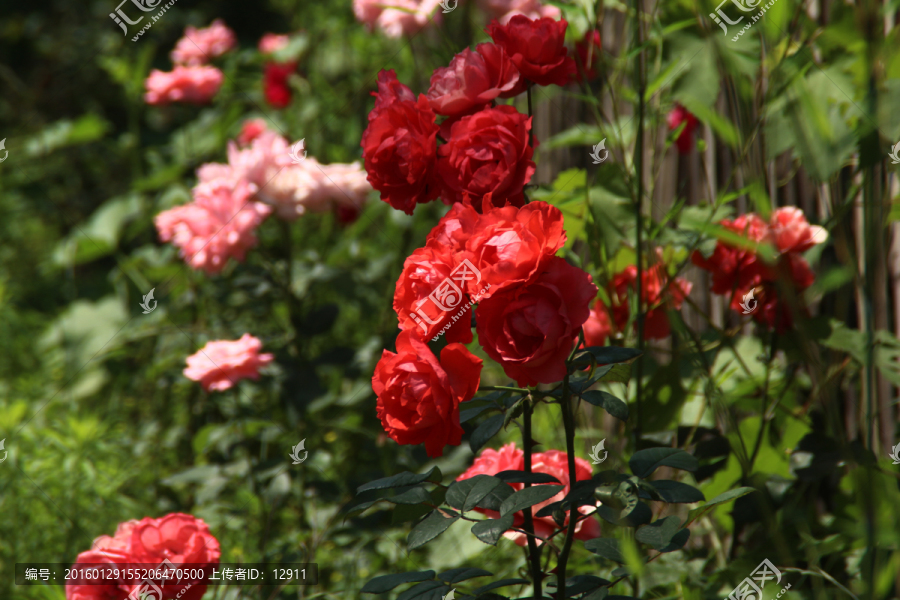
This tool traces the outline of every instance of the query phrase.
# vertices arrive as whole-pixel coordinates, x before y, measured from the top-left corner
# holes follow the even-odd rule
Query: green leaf
[[[408,589],[397,596],[397,600],[439,600],[451,589],[448,585],[435,581],[425,581]]]
[[[703,505],[690,510],[688,514],[688,523],[691,523],[713,510],[717,505],[729,502],[758,490],[751,487],[741,487],[725,492],[717,496]]]
[[[603,505],[599,511],[601,515],[612,516],[618,519],[622,519],[631,513],[639,504],[638,490],[639,486],[637,482],[630,480],[623,480],[614,485],[599,486],[595,488],[594,494],[595,498],[601,501]],[[611,509],[618,513],[614,513],[608,514]]]
[[[616,346],[591,347],[585,348],[582,352],[592,355],[596,361],[598,365],[603,365],[626,362],[639,356],[643,353],[635,348],[628,348]]]
[[[482,422],[475,430],[470,437],[470,447],[473,453],[477,453],[491,437],[492,437],[502,428],[505,414],[499,414],[491,417]]]
[[[554,484],[562,484],[558,479],[548,474],[542,473],[529,472],[514,470],[508,470],[497,473],[493,476],[507,483]]]
[[[413,521],[417,521],[427,514],[433,509],[429,506],[424,504],[398,504],[391,512],[391,525],[397,525]]]
[[[479,577],[494,575],[492,573],[483,569],[464,567],[451,569],[437,575],[438,579],[450,584],[456,583]]]
[[[511,486],[505,484],[496,487],[480,501],[478,502],[477,507],[499,512],[502,502],[511,496],[515,491]]]
[[[696,458],[681,449],[669,448],[649,448],[635,453],[629,461],[629,466],[632,472],[638,477],[645,478],[652,474],[655,469],[661,466],[666,466],[694,472],[699,466]]]
[[[445,509],[443,510],[435,510],[427,517],[413,528],[408,537],[408,549],[412,550],[422,546],[445,531],[459,518],[458,514],[454,514]],[[445,516],[444,513],[449,513],[451,516]]]
[[[500,510],[501,516],[508,515],[547,500],[551,498],[564,489],[563,485],[539,485],[533,487],[527,488],[514,493],[501,504]]]
[[[584,544],[585,548],[591,552],[608,560],[622,564],[624,564],[625,560],[619,548],[619,543],[617,539],[613,538],[602,538],[602,537],[586,541]]]
[[[613,365],[611,370],[602,379],[603,383],[621,383],[626,384],[630,381],[631,377],[632,366],[631,363],[622,363]]]
[[[582,124],[561,132],[541,143],[540,149],[551,149],[563,147],[595,145],[601,140],[607,137],[600,128],[592,125]]]
[[[647,482],[657,490],[664,501],[671,503],[692,503],[705,501],[705,497],[700,490],[690,485],[681,482],[669,480],[654,480],[656,481]]]
[[[460,407],[460,423],[464,423],[476,417],[487,410],[497,408],[495,404],[489,402],[478,406],[473,406],[464,408],[462,404]],[[471,401],[466,403],[467,404],[471,404]]]
[[[464,512],[471,510],[498,485],[502,485],[502,481],[495,477],[487,475],[478,475],[461,481],[457,481],[451,484],[447,492],[445,500],[447,504]]]
[[[405,504],[410,505],[431,502],[431,496],[423,487],[419,486],[405,491],[395,496],[388,496],[383,499],[387,501],[396,504]]]
[[[497,581],[476,589],[474,592],[475,596],[479,596],[484,593],[498,588],[513,585],[529,584],[529,580],[518,578],[510,578]]]
[[[360,486],[357,490],[357,494],[370,490],[375,490],[409,486],[428,481],[437,483],[441,481],[441,472],[437,467],[433,467],[430,471],[424,474],[417,474],[409,472],[404,472],[388,477],[376,480]]]
[[[472,526],[471,531],[479,540],[489,545],[496,545],[497,541],[502,537],[503,533],[512,527],[514,520],[514,514],[508,514],[496,519],[487,519],[476,523]]]
[[[376,577],[368,581],[363,587],[361,591],[365,593],[380,594],[387,592],[404,583],[418,582],[432,579],[436,573],[432,570],[425,571],[409,572],[404,573],[387,575]]]
[[[604,391],[592,390],[583,393],[581,397],[587,402],[595,406],[602,408],[611,415],[616,418],[624,421],[628,419],[629,415],[629,409],[627,403],[619,399]]]
[[[640,542],[651,546],[661,552],[669,552],[680,549],[686,544],[690,534],[689,530],[682,528],[680,517],[669,516],[639,528],[635,533],[635,539]]]

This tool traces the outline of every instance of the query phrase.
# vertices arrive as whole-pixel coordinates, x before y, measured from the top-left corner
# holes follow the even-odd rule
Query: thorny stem
[[[569,381],[568,373],[563,380],[563,396],[560,403],[562,411],[565,433],[569,483],[570,491],[574,486],[577,480],[574,443],[575,433],[574,418],[570,396]],[[573,506],[569,506],[568,525],[562,551],[559,556],[557,567],[557,587],[559,600],[564,600],[566,596],[566,574],[567,564],[574,538],[577,511]]]
[[[760,426],[754,446],[753,451],[749,459],[748,470],[747,475],[749,475],[759,451],[764,434],[766,425],[767,401],[769,393],[771,368],[775,356],[777,339],[777,330],[773,329],[770,338],[770,349],[765,371],[765,377],[761,403]]]
[[[524,508],[524,528],[527,534],[527,541],[534,592],[534,599],[542,599],[542,578],[543,574],[540,563],[540,552],[535,539],[532,507]],[[532,406],[529,398],[524,401],[523,422],[524,469],[526,473],[532,473],[532,435],[531,428]],[[523,488],[529,488],[531,484],[526,482]]]
[[[636,281],[637,311],[638,347],[642,354],[637,358],[636,373],[636,412],[635,439],[636,449],[642,433],[642,384],[644,340],[644,315],[642,307],[643,270],[642,259],[642,200],[644,191],[643,186],[644,124],[645,101],[644,54],[642,49],[636,54],[635,75],[637,82],[638,104],[638,122],[634,161],[636,177],[635,215],[636,219],[636,257],[637,277]],[[635,0],[635,44],[639,49],[642,45],[642,21],[643,17],[642,0]]]

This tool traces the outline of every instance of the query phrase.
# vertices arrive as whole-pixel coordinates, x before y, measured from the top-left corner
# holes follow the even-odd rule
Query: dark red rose
[[[377,80],[378,91],[370,94],[376,98],[375,106],[368,116],[369,121],[373,120],[382,109],[398,101],[405,101],[403,100],[415,101],[416,98],[412,91],[405,85],[399,82],[393,69],[389,70],[383,70],[379,72]]]
[[[503,47],[521,74],[527,79],[540,85],[564,85],[577,70],[574,60],[568,56],[564,41],[568,23],[565,19],[557,21],[549,17],[533,20],[523,15],[514,15],[506,25],[501,25],[496,21],[491,21],[486,30],[496,44]]]
[[[363,134],[361,143],[368,180],[381,195],[381,199],[397,209],[412,214],[417,203],[425,203],[438,198],[439,188],[434,178],[436,155],[436,140],[438,127],[435,123],[436,117],[423,94],[416,100],[395,100],[379,109]]]
[[[586,80],[592,80],[597,78],[598,74],[596,69],[597,65],[600,61],[600,57],[602,50],[602,45],[600,32],[596,30],[585,35],[584,40],[576,44],[575,49],[580,61],[579,70],[573,75],[578,81],[582,81],[582,71]]]
[[[664,264],[659,263],[642,272],[642,305],[645,311],[644,330],[644,339],[664,339],[670,335],[670,324],[666,313],[667,309],[678,310],[691,289],[693,284],[682,278],[677,278],[670,283]],[[631,265],[613,277],[611,294],[614,304],[612,311],[616,330],[624,331],[630,316],[628,289],[636,289],[637,266]]]
[[[449,66],[436,69],[431,78],[430,87],[427,94],[432,107],[436,113],[449,116],[468,114],[485,107],[497,97],[514,90],[519,82],[519,73],[503,49],[495,44],[485,43],[478,45],[474,52],[467,48],[453,58]]]
[[[471,354],[462,344],[452,343],[444,347],[439,361],[425,344],[410,331],[401,331],[397,339],[397,354],[384,350],[373,376],[372,385],[377,398],[377,414],[387,434],[399,444],[416,445],[424,443],[427,454],[432,458],[442,456],[445,445],[460,445],[463,430],[459,422],[459,405],[473,397],[478,388],[483,361]]]
[[[284,108],[289,105],[292,97],[292,93],[287,81],[290,75],[294,73],[296,69],[296,62],[282,63],[269,62],[265,66],[263,82],[265,98],[270,105],[276,108]]]
[[[486,204],[501,207],[507,205],[520,206],[524,204],[523,188],[530,180],[535,170],[535,164],[532,160],[533,150],[529,145],[529,131],[531,127],[531,118],[518,112],[513,106],[498,106],[482,110],[461,119],[452,126],[450,140],[438,149],[438,160],[437,171],[442,184],[441,196],[444,203],[463,202],[481,212]]]
[[[589,315],[591,302],[597,294],[597,289],[588,273],[570,265],[563,258],[551,257],[537,280],[523,288],[513,288],[503,293],[493,295],[478,306],[476,317],[479,343],[488,355],[502,366],[504,372],[521,386],[535,386],[541,383],[552,383],[562,380],[566,374],[565,362],[577,339],[579,331]]]
[[[684,128],[678,136],[675,143],[679,154],[688,154],[694,148],[694,132],[697,126],[698,122],[697,118],[684,107],[679,104],[667,115],[667,123],[670,131],[674,131],[683,123],[685,123]]]

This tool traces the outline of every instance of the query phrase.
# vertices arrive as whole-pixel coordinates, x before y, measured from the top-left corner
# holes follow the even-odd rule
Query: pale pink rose
[[[229,143],[227,152],[228,163],[234,170],[237,177],[245,179],[261,188],[281,169],[291,164],[290,153],[291,149],[286,139],[273,130],[266,130],[253,139],[249,147],[241,149],[233,142]]]
[[[803,252],[824,241],[827,239],[827,232],[821,227],[812,225],[808,223],[802,210],[796,207],[785,207],[774,210],[770,219],[769,237],[781,253],[796,252]]]
[[[231,166],[227,164],[215,163],[207,163],[200,166],[196,171],[198,179],[198,183],[208,183],[218,179],[223,179],[229,181],[237,181],[234,172]]]
[[[239,340],[229,341],[222,340],[209,342],[200,350],[186,359],[187,365],[183,372],[186,378],[200,382],[205,391],[224,391],[236,384],[238,380],[248,378],[256,380],[259,376],[259,369],[271,363],[275,357],[271,353],[259,354],[263,343],[257,338],[245,333]]]
[[[204,64],[212,58],[222,55],[236,46],[236,40],[234,32],[223,23],[222,19],[217,19],[209,27],[200,29],[189,26],[185,29],[184,36],[177,43],[170,55],[172,62],[177,65],[195,66]]]
[[[328,192],[329,197],[338,205],[358,209],[362,208],[369,194],[373,189],[367,178],[367,174],[359,161],[348,164],[342,163],[335,163],[328,165],[322,165],[324,178],[323,186]]]
[[[265,185],[257,193],[257,198],[273,207],[279,218],[292,221],[308,212],[325,212],[331,210],[336,205],[361,208],[372,188],[367,179],[365,171],[358,162],[350,164],[336,163],[327,165],[319,163],[314,157],[309,156],[297,164],[292,164],[282,169]]]
[[[157,70],[152,70],[145,82],[146,93],[145,102],[152,105],[161,105],[173,102],[180,102],[202,104],[209,102],[218,91],[223,81],[223,74],[219,69],[209,66],[177,66],[170,72],[164,72]]]
[[[190,203],[160,213],[154,219],[161,241],[170,241],[180,249],[180,254],[191,267],[212,274],[221,272],[230,257],[243,262],[246,251],[256,244],[255,229],[272,211],[269,207],[251,200],[256,187],[244,180],[231,181],[222,177],[197,184],[193,191],[194,200]]]
[[[561,12],[558,7],[551,5],[543,5],[537,0],[479,0],[479,5],[481,9],[488,13],[489,18],[497,19],[501,25],[506,25],[512,17],[518,14],[524,15],[532,19],[538,19],[546,17],[558,20],[561,16]]]
[[[270,54],[282,49],[289,44],[290,38],[288,35],[269,33],[265,33],[258,43],[258,50],[263,53]]]
[[[388,37],[397,38],[416,34],[432,21],[439,22],[441,13],[435,13],[435,9],[441,4],[441,0],[354,0],[354,12],[358,20],[372,27],[378,26]]]

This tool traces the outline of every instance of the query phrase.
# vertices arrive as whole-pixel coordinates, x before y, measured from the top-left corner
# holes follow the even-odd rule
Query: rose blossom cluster
[[[693,284],[682,278],[670,279],[664,262],[660,262],[642,272],[641,283],[642,307],[645,311],[643,335],[645,339],[663,339],[669,336],[671,330],[666,310],[679,310],[685,298],[690,292]],[[608,289],[609,295],[613,303],[612,307],[607,307],[603,301],[598,299],[592,309],[590,317],[584,325],[585,346],[604,346],[607,338],[616,333],[624,332],[630,317],[628,290],[636,288],[637,276],[637,266],[631,265],[614,276]]]
[[[127,570],[128,566],[145,569],[161,565],[167,560],[176,565],[191,563],[202,569],[204,564],[210,569],[219,564],[221,552],[218,540],[212,535],[204,521],[191,515],[180,513],[172,513],[157,519],[147,517],[141,520],[132,520],[119,524],[114,536],[101,536],[95,539],[90,550],[80,553],[73,568],[88,564],[102,564],[111,569]],[[143,581],[122,579],[107,583],[98,583],[99,578],[79,579],[66,584],[66,600],[124,600],[133,592],[138,595],[145,585]],[[204,583],[181,582],[165,583],[159,586],[163,594],[161,600],[200,600],[208,587]]]
[[[232,388],[239,380],[249,378],[255,380],[259,378],[259,369],[271,363],[274,359],[274,355],[270,353],[259,354],[263,343],[257,338],[245,333],[240,339],[232,341],[222,340],[208,342],[204,347],[186,359],[187,366],[182,373],[189,379],[199,382],[205,391],[222,391]]]
[[[371,29],[376,27],[389,37],[396,38],[415,35],[432,22],[440,23],[443,11],[436,11],[441,5],[441,0],[354,0],[353,7],[356,18]],[[542,4],[537,0],[478,0],[478,7],[487,14],[489,18],[496,19],[502,24],[508,23],[514,15],[523,15],[535,20],[544,17],[558,19],[562,14],[556,6]],[[458,3],[454,1],[449,4],[454,7]]]
[[[396,286],[393,305],[402,331],[397,342],[397,354],[385,350],[373,377],[373,388],[377,396],[377,412],[388,435],[400,444],[425,444],[429,456],[441,456],[444,444],[459,445],[463,431],[459,423],[459,404],[472,398],[478,387],[482,362],[462,345],[473,341],[471,319],[462,318],[450,324],[457,307],[478,298],[475,314],[479,344],[521,387],[561,381],[566,373],[566,361],[589,314],[597,290],[589,274],[554,255],[566,243],[562,212],[545,202],[533,202],[521,207],[488,208],[483,215],[467,204],[455,204],[430,233],[424,246],[408,257]],[[448,343],[437,361],[424,341],[445,330]]]
[[[748,239],[751,248],[737,247],[720,239],[710,257],[705,257],[697,250],[692,256],[693,263],[712,274],[712,291],[717,294],[728,295],[732,309],[744,313],[741,304],[750,292],[754,291],[754,300],[759,304],[750,306],[754,320],[782,332],[790,328],[794,320],[788,304],[778,298],[776,282],[780,280],[790,282],[797,295],[811,286],[815,278],[814,274],[802,253],[827,239],[827,233],[823,228],[809,224],[801,209],[794,207],[785,207],[774,210],[768,222],[752,212],[742,215],[733,220],[723,220],[720,224],[726,229]],[[761,243],[769,243],[778,251],[776,264],[766,263],[757,251]]]
[[[209,102],[218,91],[223,81],[223,74],[219,69],[205,64],[212,58],[220,56],[236,46],[235,34],[220,20],[216,20],[208,28],[198,29],[188,26],[170,55],[175,68],[170,73],[153,69],[145,81],[145,101],[152,105],[161,105],[176,102],[203,104]]]
[[[311,156],[294,162],[304,155],[302,140],[292,147],[285,138],[270,130],[259,119],[247,122],[239,137],[243,144],[228,143],[228,164],[211,163],[203,165],[197,170],[198,183],[193,190],[193,202],[163,212],[156,216],[155,223],[161,240],[175,244],[188,264],[209,274],[220,273],[230,257],[242,262],[247,250],[256,244],[255,228],[273,211],[280,218],[291,221],[307,212],[324,212],[338,207],[357,213],[371,188],[359,163],[324,165]]]
[[[512,97],[526,90],[529,85],[564,85],[576,72],[575,62],[567,53],[564,41],[567,22],[544,18],[534,20],[517,14],[505,26],[493,21],[487,29],[494,42],[480,44],[473,50],[467,48],[453,58],[449,66],[434,70],[427,94],[414,95],[410,88],[400,83],[392,70],[379,73],[375,105],[368,117],[369,122],[361,141],[368,180],[381,195],[381,199],[397,209],[412,214],[416,205],[440,198],[446,204],[462,203],[474,207],[478,212],[508,205],[519,207],[525,203],[524,188],[535,172],[534,149],[530,141],[532,119],[508,105],[495,105],[495,99]]]
[[[297,62],[293,60],[279,62],[269,57],[273,54],[287,47],[291,41],[289,35],[266,33],[260,40],[258,44],[258,50],[268,56],[264,67],[263,84],[264,96],[268,104],[275,108],[280,109],[287,107],[290,103],[292,98],[292,92],[287,79],[297,70]]]
[[[471,467],[458,477],[457,482],[479,475],[493,475],[508,470],[524,471],[524,452],[516,447],[515,442],[503,446],[500,450],[484,449],[475,460]],[[570,492],[572,483],[569,478],[567,453],[557,450],[550,450],[531,454],[532,472],[550,475],[556,478],[564,487],[558,494],[532,507],[535,514],[547,505],[560,501]],[[600,523],[593,517],[578,521],[575,526],[575,539],[588,540],[601,536]],[[534,530],[539,544],[560,528],[551,517],[533,518]],[[527,545],[527,535],[512,529],[521,529],[524,523],[524,513],[520,511],[514,514],[513,528],[504,533],[504,537],[512,540],[521,547]],[[576,481],[590,480],[592,476],[591,464],[583,458],[575,457],[576,472]],[[475,510],[484,514],[491,518],[499,518],[499,512],[475,507]],[[582,506],[577,509],[583,515],[594,511],[590,506]],[[524,485],[520,483],[505,484],[517,491],[523,489]],[[569,517],[567,512],[565,526],[568,526]]]

